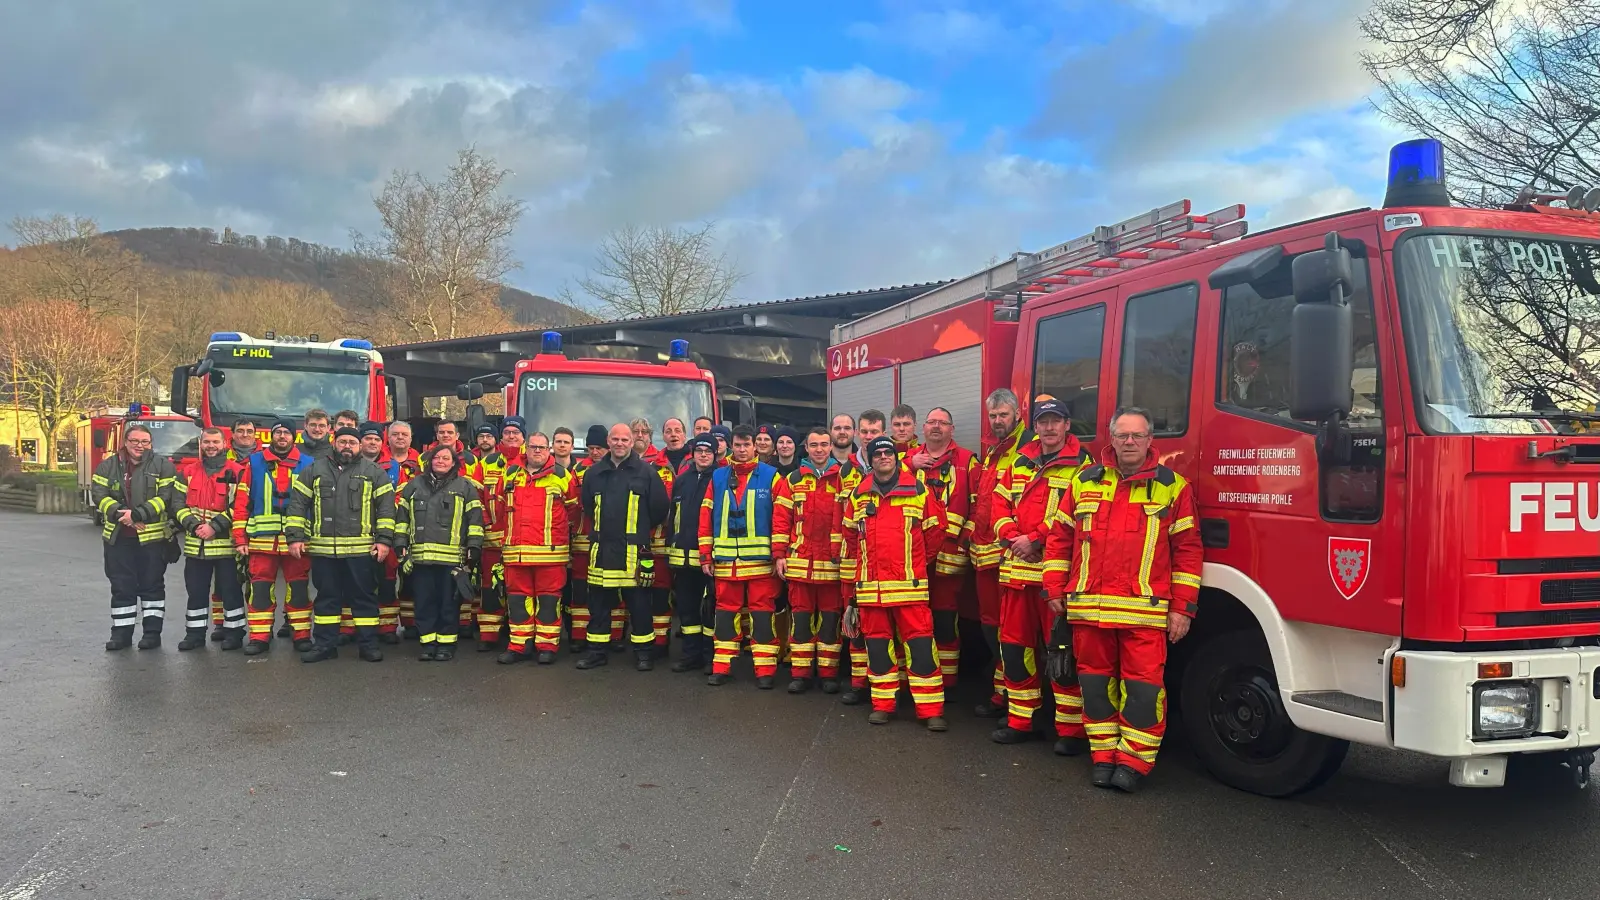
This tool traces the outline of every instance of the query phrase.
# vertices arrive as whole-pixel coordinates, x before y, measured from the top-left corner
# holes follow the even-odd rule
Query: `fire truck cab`
[[[106,456],[116,453],[120,446],[125,425],[135,420],[151,429],[154,452],[166,456],[175,462],[198,455],[200,428],[189,416],[174,413],[169,409],[134,403],[127,410],[114,413],[105,408],[96,410],[76,424],[76,481],[85,504],[98,525],[98,515],[91,498],[91,475]]]
[[[1199,615],[1168,663],[1168,693],[1190,745],[1210,772],[1229,785],[1274,797],[1309,789],[1335,774],[1351,741],[1448,758],[1453,785],[1499,787],[1513,755],[1542,754],[1584,785],[1600,735],[1600,438],[1592,434],[1600,412],[1600,189],[1559,198],[1527,192],[1504,210],[1450,207],[1438,142],[1412,141],[1394,148],[1386,204],[1249,235],[1227,215],[1190,216],[1186,200],[1037,254],[1024,254],[965,281],[837,329],[830,352],[830,408],[854,415],[863,403],[920,402],[937,381],[970,447],[988,390],[1009,386],[1024,404],[1048,394],[1069,404],[1073,432],[1099,455],[1116,409],[1142,407],[1153,419],[1156,452],[1196,490],[1206,555]]]

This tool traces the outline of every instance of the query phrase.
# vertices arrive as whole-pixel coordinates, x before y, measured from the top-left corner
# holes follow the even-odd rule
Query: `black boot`
[[[497,663],[504,665],[512,665],[526,660],[530,657],[527,653],[508,649],[500,654],[497,658]]]
[[[822,679],[820,685],[820,689],[822,693],[830,695],[840,692],[840,684],[838,680],[834,679]]]
[[[277,629],[276,636],[280,638],[292,638],[293,634],[293,627],[286,621]]]
[[[379,634],[379,639],[382,643],[390,645],[397,645],[401,642],[398,632],[383,632]]]
[[[294,640],[293,645],[294,649],[298,652],[310,652],[315,648],[315,644],[311,638],[303,638]]]
[[[703,659],[698,655],[682,657],[670,667],[672,672],[681,673],[701,670],[705,664]]]
[[[756,679],[756,685],[759,690],[772,690],[775,686],[775,676],[758,676]]]
[[[849,706],[859,705],[865,702],[868,698],[868,690],[851,687],[840,696],[840,703]]]
[[[609,644],[608,648],[609,652],[621,652],[627,648],[626,642],[622,641],[614,641]]]
[[[707,684],[711,686],[720,686],[726,683],[730,680],[730,675],[723,673],[714,673],[707,676]]]
[[[315,646],[305,651],[300,653],[300,662],[305,663],[315,663],[336,658],[338,654],[338,648],[336,644],[330,644],[325,646]]]
[[[1057,740],[1053,748],[1055,755],[1066,757],[1073,757],[1081,755],[1089,749],[1087,738],[1075,737],[1062,737]]]
[[[642,672],[651,671],[654,667],[654,647],[648,647],[636,651],[636,670]]]
[[[360,645],[358,653],[359,657],[362,661],[371,662],[378,662],[382,661],[384,657],[382,651],[374,641]]]
[[[270,646],[270,640],[257,640],[253,639],[246,642],[243,648],[244,655],[249,656],[259,655],[267,652]]]
[[[150,632],[146,631],[142,636],[138,644],[138,649],[143,650],[158,649],[161,645],[161,636],[159,632]]]
[[[206,641],[206,632],[204,628],[198,629],[187,629],[184,637],[178,645],[178,651],[186,651],[204,648]]]
[[[1091,784],[1096,787],[1109,788],[1113,786],[1113,777],[1117,768],[1111,763],[1096,763],[1092,765],[1091,778]]]
[[[1003,744],[1016,744],[1030,741],[1034,736],[1032,732],[1015,729],[1007,725],[994,730],[990,737],[993,742]]]
[[[451,661],[455,658],[456,648],[454,644],[440,644],[435,647],[434,660],[444,662]]]
[[[244,628],[233,628],[231,629],[226,629],[221,644],[220,649],[226,651],[239,650],[244,644]]]
[[[577,662],[576,669],[585,670],[607,665],[609,661],[608,655],[605,649],[596,648],[588,650]]]
[[[434,643],[430,642],[422,645],[422,649],[418,657],[419,661],[426,662],[430,662],[435,661],[437,648]]]
[[[224,641],[229,630],[220,626],[212,629],[209,640],[212,642],[220,642]]]
[[[810,679],[803,677],[796,677],[791,680],[788,686],[787,691],[792,694],[801,694],[807,692],[810,687]]]
[[[112,652],[126,649],[132,646],[132,626],[113,627],[109,641],[105,645],[105,651]]]
[[[552,664],[556,661],[557,655],[555,651],[548,650],[538,651],[535,662],[539,665],[548,665]]]
[[[980,718],[1000,718],[1006,713],[1006,709],[1004,705],[997,705],[988,700],[984,700],[975,706],[974,711],[974,715]]]
[[[405,626],[402,630],[403,639],[408,640],[416,640],[419,638],[420,634],[419,630],[414,626]]]
[[[1140,789],[1144,776],[1127,765],[1117,765],[1110,779],[1109,786],[1128,794],[1136,793]]]

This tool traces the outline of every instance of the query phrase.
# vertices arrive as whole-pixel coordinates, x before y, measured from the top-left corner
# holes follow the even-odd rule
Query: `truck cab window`
[[[1125,309],[1118,396],[1118,407],[1136,406],[1148,410],[1153,417],[1154,433],[1161,436],[1180,435],[1187,432],[1199,287],[1191,283],[1133,297],[1128,300]]]
[[[1047,395],[1063,401],[1072,412],[1071,432],[1082,439],[1093,437],[1099,414],[1099,386],[1101,353],[1106,307],[1102,304],[1041,320],[1037,327],[1031,403]]]

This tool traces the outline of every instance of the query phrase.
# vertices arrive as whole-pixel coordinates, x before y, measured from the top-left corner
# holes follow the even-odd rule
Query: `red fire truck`
[[[830,353],[830,408],[850,413],[899,401],[950,407],[967,446],[978,446],[984,395],[1004,385],[1027,403],[1048,393],[1070,405],[1075,433],[1098,453],[1115,408],[1136,405],[1152,412],[1160,456],[1196,486],[1206,550],[1203,596],[1192,633],[1174,649],[1167,683],[1189,744],[1216,778],[1241,789],[1280,797],[1313,787],[1336,772],[1351,741],[1445,757],[1453,785],[1499,787],[1511,757],[1529,754],[1566,766],[1581,787],[1600,740],[1600,437],[1592,437],[1600,386],[1600,189],[1557,197],[1526,192],[1503,210],[1451,207],[1438,142],[1413,140],[1394,148],[1385,208],[1356,210],[1243,237],[1242,207],[1194,217],[1184,201],[1037,254],[1022,254],[983,273],[836,329]]]
[[[612,425],[643,417],[653,424],[658,444],[661,440],[662,424],[669,416],[681,419],[686,425],[703,416],[719,422],[720,403],[713,373],[693,363],[687,340],[672,340],[664,365],[648,361],[566,357],[559,332],[551,331],[542,334],[541,352],[531,359],[518,361],[512,374],[498,373],[462,384],[457,396],[468,401],[482,397],[486,385],[503,390],[506,414],[524,417],[530,434],[538,430],[548,435],[563,424],[576,432],[575,447],[583,449],[589,424]],[[754,404],[748,397],[739,399],[740,422],[754,421]],[[486,417],[481,407],[475,403],[468,408],[468,431]]]
[[[371,421],[386,421],[390,419],[389,398],[392,392],[400,407],[404,408],[403,380],[384,375],[382,356],[367,339],[344,339],[322,342],[313,334],[308,338],[281,336],[269,331],[262,339],[238,332],[212,333],[205,355],[194,364],[179,366],[173,371],[171,404],[175,410],[188,410],[189,378],[201,377],[201,392],[193,419],[203,426],[229,427],[241,419],[252,420],[264,440],[267,436],[267,423],[277,418],[299,419],[307,409],[322,408],[332,414],[342,409],[352,409]]]
[[[105,407],[94,411],[76,424],[76,481],[90,514],[98,521],[98,514],[91,500],[90,479],[95,469],[107,455],[116,453],[120,445],[123,428],[129,422],[137,420],[151,429],[154,452],[167,456],[175,462],[198,454],[199,427],[188,416],[175,414],[169,409],[133,404],[127,410],[115,411]]]

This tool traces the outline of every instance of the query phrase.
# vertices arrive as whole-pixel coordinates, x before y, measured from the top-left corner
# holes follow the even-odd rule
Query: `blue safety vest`
[[[772,485],[777,474],[776,469],[765,463],[758,463],[748,479],[746,489],[741,497],[734,494],[735,476],[730,466],[719,467],[712,475],[712,503],[713,559],[722,562],[744,561],[749,562],[772,560],[772,538],[771,531],[773,508]]]
[[[272,535],[282,533],[283,521],[292,491],[292,478],[289,490],[279,495],[273,476],[274,465],[267,460],[264,451],[258,451],[249,457],[250,489],[248,515],[245,525],[247,533],[252,537]],[[309,468],[315,461],[310,455],[302,452],[291,473],[295,476]]]

